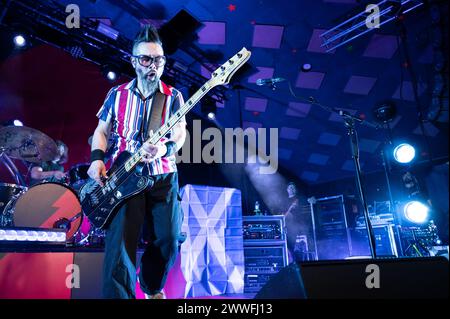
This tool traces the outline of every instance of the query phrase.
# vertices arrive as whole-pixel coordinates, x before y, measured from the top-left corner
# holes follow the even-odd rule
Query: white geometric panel
[[[186,240],[181,247],[181,269],[186,281],[185,298],[232,293],[242,293],[244,285],[244,260],[242,230],[242,218],[241,195],[240,191],[236,189],[194,185],[187,185],[181,189],[182,207],[184,218],[182,230],[187,235]]]

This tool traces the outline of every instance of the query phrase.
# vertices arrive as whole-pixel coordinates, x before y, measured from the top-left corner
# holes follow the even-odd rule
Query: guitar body
[[[154,180],[149,176],[142,176],[143,163],[135,166],[129,173],[122,169],[119,175],[117,170],[124,166],[123,165],[132,155],[128,152],[122,152],[106,175],[110,176],[107,180],[109,187],[100,187],[97,182],[91,179],[79,189],[79,194],[82,210],[92,224],[97,228],[102,229],[106,227],[115,215],[122,204],[128,199],[153,186]]]

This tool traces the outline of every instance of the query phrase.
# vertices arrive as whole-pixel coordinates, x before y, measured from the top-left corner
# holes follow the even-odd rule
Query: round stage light
[[[393,155],[395,160],[400,163],[405,164],[410,162],[414,159],[415,155],[415,151],[414,147],[409,144],[405,143],[403,143],[394,148]]]
[[[303,67],[301,68],[303,72],[308,72],[312,69],[312,65],[309,63],[305,63],[301,66]]]
[[[13,121],[14,126],[23,126],[23,123],[19,120],[17,119]]]
[[[404,214],[406,218],[407,219],[411,222],[418,224],[422,224],[423,223],[427,220],[429,213],[429,207],[426,205],[418,201],[412,201],[407,203],[406,203],[404,207]]]
[[[107,75],[108,80],[113,81],[115,81],[117,77],[117,74],[113,71],[109,71],[108,70]]]
[[[16,47],[24,47],[26,44],[26,40],[24,36],[20,35],[15,35],[17,36],[14,36],[13,40]]]
[[[215,118],[215,113],[211,112],[209,112],[208,115],[207,115],[210,120],[214,120]]]

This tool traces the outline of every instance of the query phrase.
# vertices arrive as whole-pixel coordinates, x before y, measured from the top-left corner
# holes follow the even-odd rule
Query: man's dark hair
[[[55,142],[58,148],[58,152],[59,152],[59,148],[61,145],[64,149],[64,153],[61,157],[58,162],[61,163],[66,163],[68,159],[68,147],[65,143],[60,140],[55,140]]]
[[[297,190],[297,184],[296,186],[295,182],[289,182],[287,185],[287,187],[292,186],[296,188]]]
[[[133,54],[136,47],[141,43],[145,42],[156,43],[162,46],[162,43],[159,36],[157,29],[152,25],[144,25],[134,39],[133,44],[132,50]]]

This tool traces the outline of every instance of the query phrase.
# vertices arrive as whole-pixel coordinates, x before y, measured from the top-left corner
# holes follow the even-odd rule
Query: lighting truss
[[[364,10],[334,27],[325,32],[320,35],[322,42],[321,47],[325,47],[327,53],[371,31],[377,29],[367,27],[366,23],[367,19],[372,13],[369,11]],[[423,5],[425,1],[413,0],[399,0],[395,1],[383,0],[376,4],[379,10],[379,14],[370,18],[379,18],[379,27],[395,19],[400,15],[403,15]]]
[[[4,8],[0,12],[0,26],[13,32],[17,29],[28,30],[34,40],[65,50],[77,58],[86,60],[101,66],[108,64],[114,65],[121,74],[131,78],[136,76],[130,65],[130,52],[132,41],[118,33],[112,37],[100,32],[98,22],[87,18],[80,18],[80,28],[68,29],[65,24],[67,14],[63,5],[53,0],[44,1],[40,0],[20,0],[14,1],[0,0],[0,6]],[[169,57],[165,69],[165,77],[171,84],[183,87],[202,86],[208,79],[189,68],[181,72],[174,58]],[[227,99],[225,94],[228,88],[224,86],[216,86],[209,95],[216,101],[222,103]]]

